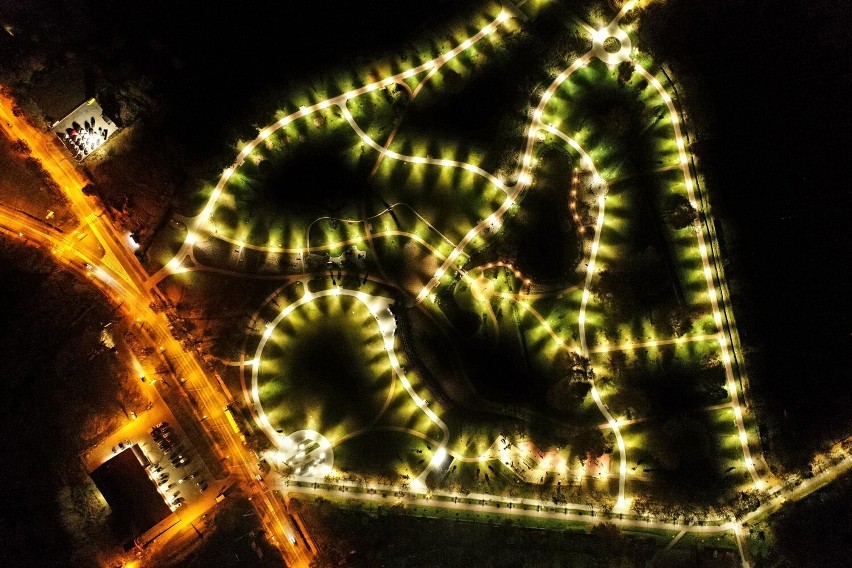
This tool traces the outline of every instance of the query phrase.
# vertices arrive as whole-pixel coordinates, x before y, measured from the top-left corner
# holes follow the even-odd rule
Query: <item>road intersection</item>
[[[103,249],[95,252],[55,229],[30,217],[2,208],[0,218],[4,228],[43,245],[54,254],[58,261],[92,282],[133,321],[146,324],[138,330],[138,338],[169,361],[181,383],[193,388],[206,419],[201,423],[218,443],[214,444],[219,454],[238,466],[238,475],[248,494],[258,497],[253,501],[276,547],[280,549],[291,566],[307,566],[309,560],[304,551],[293,546],[289,538],[294,531],[280,502],[255,480],[257,473],[256,460],[227,425],[223,410],[228,401],[211,373],[200,364],[196,354],[185,349],[180,340],[173,335],[166,315],[155,306],[161,305],[161,298],[144,287],[147,274],[125,244],[121,235],[106,215],[98,215],[82,191],[88,182],[84,175],[69,161],[63,149],[54,143],[50,136],[37,130],[24,120],[11,112],[13,104],[5,98],[0,106],[3,133],[15,140],[23,138],[51,176],[63,190],[77,212],[82,225],[74,232],[91,231]]]

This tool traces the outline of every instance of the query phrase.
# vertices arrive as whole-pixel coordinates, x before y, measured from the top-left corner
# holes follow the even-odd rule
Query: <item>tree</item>
[[[737,519],[741,519],[748,513],[756,509],[760,506],[759,493],[756,491],[751,491],[747,492],[740,492],[729,504],[730,507],[734,515]]]
[[[634,71],[635,67],[633,63],[629,61],[624,61],[618,65],[618,78],[619,84],[624,84],[630,81]]]
[[[590,364],[588,359],[572,352],[561,350],[556,355],[553,360],[551,371],[553,377],[560,378],[566,377],[572,382],[591,381],[594,377],[594,372]]]
[[[579,431],[572,441],[572,446],[578,456],[586,456],[595,459],[600,457],[611,450],[605,439],[603,432],[598,428],[590,427],[592,428],[585,428]]]
[[[677,229],[682,229],[693,225],[698,218],[697,212],[684,195],[674,194],[669,196],[666,200],[664,208],[664,217],[671,227]]]
[[[643,517],[649,513],[651,509],[650,505],[650,501],[647,495],[635,495],[631,504],[631,507],[635,513]]]
[[[577,409],[591,388],[591,384],[587,382],[580,382],[574,381],[569,377],[563,377],[551,386],[547,394],[547,402],[550,407],[561,412],[570,412]]]
[[[554,359],[551,376],[556,377],[548,390],[547,397],[548,406],[559,411],[568,412],[575,410],[588,393],[591,387],[591,382],[594,378],[594,372],[587,358],[565,351],[560,351]]]
[[[604,364],[608,372],[615,378],[620,378],[623,374],[624,371],[627,366],[627,357],[624,351],[613,351],[608,354]]]
[[[600,272],[593,286],[593,292],[596,298],[604,307],[613,321],[625,321],[629,319],[636,313],[638,306],[635,296],[629,282],[629,273],[623,263],[615,263]]]

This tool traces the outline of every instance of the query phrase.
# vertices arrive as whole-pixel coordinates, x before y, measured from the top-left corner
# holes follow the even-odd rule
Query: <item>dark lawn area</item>
[[[526,353],[518,335],[514,317],[514,308],[505,311],[500,320],[506,320],[501,326],[499,338],[495,345],[492,325],[489,319],[484,324],[481,311],[474,313],[459,307],[451,293],[445,292],[438,296],[439,305],[454,327],[450,332],[454,346],[455,356],[448,355],[444,364],[450,369],[462,370],[481,397],[497,403],[532,407],[540,410],[544,408],[548,381],[534,369],[530,358],[534,355]],[[445,340],[438,334],[421,333],[418,337],[418,348],[428,351],[444,345]],[[483,333],[481,326],[485,326],[487,333]]]
[[[735,431],[729,423],[719,424],[710,412],[677,410],[667,415],[662,415],[649,421],[625,427],[624,434],[629,436],[639,432],[643,433],[641,445],[628,451],[630,458],[637,461],[639,473],[650,479],[650,483],[637,482],[636,490],[651,496],[655,502],[665,507],[677,508],[695,506],[712,506],[732,497],[730,491],[735,485],[746,482],[740,461],[736,464],[727,460],[725,444],[730,441]],[[735,468],[726,472],[727,467]]]
[[[576,98],[576,112],[571,115],[577,127],[591,130],[591,139],[619,150],[608,158],[617,161],[622,177],[610,182],[609,194],[622,197],[626,205],[624,214],[625,228],[611,234],[605,222],[602,244],[620,245],[622,254],[604,265],[593,289],[604,302],[607,329],[613,331],[618,324],[635,322],[647,317],[656,325],[663,325],[675,314],[686,315],[688,308],[684,300],[681,277],[673,260],[674,252],[664,214],[668,188],[664,184],[664,177],[652,173],[665,163],[660,141],[664,130],[660,125],[662,114],[659,109],[650,108],[643,103],[635,87],[620,85],[605,72],[605,79],[590,83],[585,79],[582,95]],[[659,329],[665,335],[671,335],[671,329]]]
[[[449,338],[422,326],[417,329],[406,348],[415,350],[415,358],[429,362],[428,372],[436,377],[433,394],[453,406],[461,413],[491,423],[522,422],[541,447],[586,445],[589,441],[583,428],[590,424],[583,401],[589,396],[589,383],[564,380],[569,372],[561,362],[547,360],[536,353],[537,346],[529,343],[529,329],[523,327],[519,334],[515,322],[514,308],[505,310],[499,318],[500,334],[496,344],[490,319],[485,325],[488,333],[469,334],[478,318],[476,314],[457,307],[452,296],[438,296],[442,306],[453,304],[451,321],[457,321],[466,327],[449,330]],[[596,410],[592,424],[600,418]]]
[[[573,275],[582,253],[581,246],[569,208],[569,196],[572,174],[572,159],[566,154],[551,148],[541,156],[539,165],[536,171],[534,184],[524,195],[515,213],[506,217],[504,232],[499,238],[516,251],[516,265],[525,276],[537,281],[567,281]]]
[[[852,393],[847,384],[852,372],[852,281],[846,263],[852,239],[849,148],[852,144],[852,107],[847,103],[852,81],[846,54],[850,48],[852,9],[847,3],[791,1],[780,11],[776,6],[745,0],[725,0],[709,3],[674,0],[656,6],[644,20],[641,32],[662,60],[669,62],[684,85],[693,119],[702,136],[694,147],[707,178],[708,191],[722,224],[722,246],[739,329],[747,350],[746,365],[763,412],[758,415],[767,447],[785,467],[800,468],[825,441],[845,436],[852,432]]]
[[[636,178],[628,189],[626,183],[619,189],[628,191],[627,229],[615,238],[622,240],[622,254],[604,265],[592,286],[592,291],[602,300],[605,316],[605,332],[615,337],[617,326],[621,324],[632,324],[641,335],[638,322],[647,317],[663,337],[673,335],[672,320],[687,322],[691,308],[686,302],[682,286],[682,279],[672,258],[674,251],[665,227],[661,208],[656,205],[661,188],[651,183],[643,183],[643,179],[650,182],[650,178]],[[603,231],[608,231],[605,222]]]
[[[348,217],[359,217],[361,201],[369,196],[372,188],[368,176],[374,155],[366,153],[356,165],[351,158],[351,147],[356,137],[348,132],[340,131],[327,135],[309,136],[303,141],[292,141],[283,155],[276,155],[255,165],[248,159],[238,172],[248,178],[245,183],[247,191],[241,189],[235,190],[237,198],[236,207],[242,220],[268,228],[292,216],[298,216],[306,225],[316,218],[323,216]]]
[[[478,53],[476,63],[460,72],[448,69],[441,72],[437,87],[427,83],[423,91],[408,109],[399,132],[400,137],[408,135],[418,139],[445,140],[463,147],[484,150],[485,159],[481,166],[490,172],[506,164],[513,166],[515,155],[521,152],[526,141],[523,127],[529,120],[529,105],[535,99],[530,95],[539,86],[549,84],[548,65],[567,67],[568,53],[583,51],[583,41],[574,36],[571,17],[557,2],[545,7],[536,19],[524,23],[521,31],[504,36],[494,47],[486,36],[472,49]]]
[[[412,456],[411,448],[422,443],[420,439],[404,432],[380,430],[366,432],[349,439],[334,447],[335,468],[344,471],[355,472],[360,475],[377,476],[393,483],[400,481],[401,472],[407,465]]]
[[[436,567],[446,568],[471,566],[492,568],[562,566],[620,566],[632,568],[645,565],[659,548],[652,538],[624,534],[612,525],[596,525],[589,534],[581,531],[552,531],[519,527],[509,520],[494,524],[402,516],[391,500],[375,516],[362,512],[337,508],[326,501],[318,504],[308,503],[307,497],[298,509],[321,551],[317,558],[317,566],[323,568],[341,565],[362,567],[385,566]],[[453,513],[444,512],[448,518]]]
[[[651,416],[664,417],[677,412],[691,410],[724,402],[728,396],[723,387],[725,383],[724,369],[718,362],[707,360],[688,361],[676,359],[676,351],[671,347],[662,347],[660,356],[656,359],[640,360],[628,363],[620,358],[610,357],[605,370],[600,374],[615,385],[616,391],[608,402],[616,412],[625,412],[630,418]]]
[[[717,364],[699,361],[684,361],[676,359],[674,349],[666,348],[659,359],[633,362],[626,365],[611,358],[608,371],[600,382],[614,382],[615,388],[605,401],[615,415],[623,415],[630,419],[651,417],[650,421],[639,426],[646,434],[641,451],[649,454],[654,463],[648,465],[654,478],[662,483],[653,490],[663,501],[672,502],[676,501],[710,503],[727,488],[722,472],[723,458],[721,447],[723,436],[734,433],[721,430],[710,412],[701,412],[701,408],[725,402],[729,397],[723,386],[725,382],[724,370]]]
[[[269,395],[261,387],[261,399],[267,412],[280,412],[286,419],[276,426],[289,431],[307,427],[313,416],[318,422],[313,426],[328,435],[328,429],[343,426],[346,433],[365,427],[374,419],[385,401],[391,376],[376,325],[372,317],[368,321],[361,319],[366,309],[352,298],[340,298],[341,307],[331,306],[337,299],[324,299],[300,308],[291,317],[295,322],[280,323],[278,333],[286,334],[281,344],[274,335],[263,353],[263,360],[275,365],[275,370],[262,369],[260,384],[270,383]],[[357,317],[349,317],[353,309]],[[375,369],[383,369],[378,376]]]
[[[465,369],[471,381],[484,398],[501,403],[527,405],[540,409],[544,407],[546,392],[545,380],[532,369],[516,336],[509,336],[504,333],[495,347],[491,342],[491,338],[479,336],[466,342],[458,350]],[[504,317],[512,317],[509,313]]]

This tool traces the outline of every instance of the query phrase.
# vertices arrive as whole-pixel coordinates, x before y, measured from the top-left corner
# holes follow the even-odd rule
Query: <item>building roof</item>
[[[164,519],[169,516],[172,512],[132,450],[132,447],[128,447],[93,471],[90,475],[112,510],[117,529],[127,534],[122,536],[138,537]]]

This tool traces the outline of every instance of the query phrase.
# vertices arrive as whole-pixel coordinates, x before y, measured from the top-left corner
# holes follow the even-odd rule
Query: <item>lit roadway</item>
[[[99,216],[81,191],[88,181],[65,156],[63,149],[53,142],[53,136],[37,130],[11,112],[12,102],[0,94],[0,129],[11,141],[24,140],[48,173],[64,192],[84,226],[81,231],[90,231],[106,253],[101,257],[88,246],[80,245],[76,239],[32,218],[4,207],[0,208],[0,225],[10,231],[27,237],[55,253],[57,260],[81,273],[85,273],[132,318],[148,324],[138,334],[170,361],[177,375],[193,388],[207,417],[201,424],[218,443],[216,448],[228,466],[237,466],[240,478],[275,546],[279,547],[289,566],[307,566],[309,561],[304,548],[293,545],[290,540],[294,532],[280,503],[261,482],[254,481],[258,472],[254,456],[241,442],[226,422],[223,409],[231,401],[219,390],[216,380],[208,376],[193,354],[186,351],[170,332],[166,315],[152,308],[161,300],[143,285],[148,276],[136,258],[122,243],[123,239],[106,215]]]
[[[63,151],[56,137],[38,130],[22,119],[12,114],[13,101],[0,93],[0,128],[11,141],[22,139],[29,145],[32,157],[38,159],[44,169],[58,185],[68,199],[81,224],[80,233],[89,232],[106,252],[99,263],[111,268],[130,288],[141,289],[138,284],[147,278],[147,274],[133,254],[123,244],[123,238],[97,207],[93,207],[88,198],[81,191],[89,182]]]

